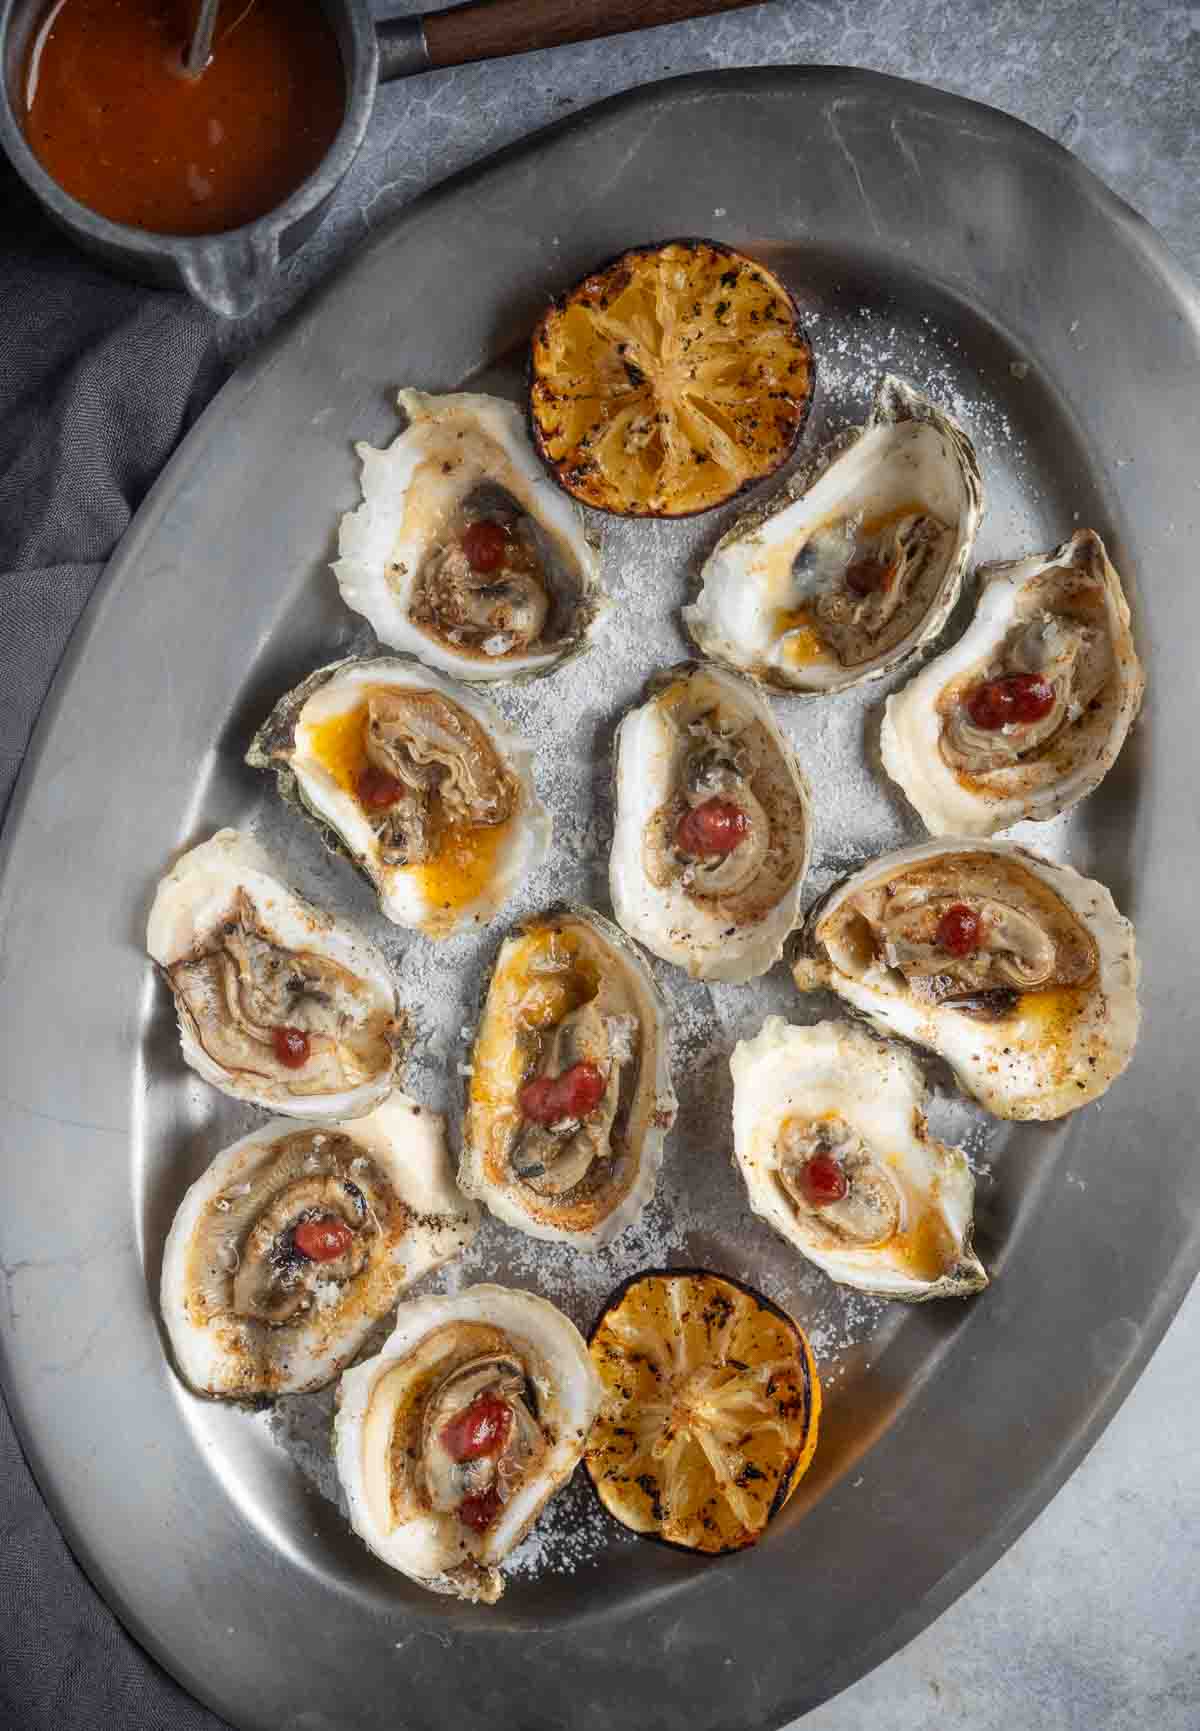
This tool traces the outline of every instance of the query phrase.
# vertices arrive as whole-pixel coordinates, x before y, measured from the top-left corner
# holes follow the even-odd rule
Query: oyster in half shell
[[[738,1043],[731,1058],[735,1155],[753,1209],[835,1281],[878,1296],[913,1301],[971,1294],[987,1284],[987,1274],[972,1249],[974,1179],[963,1152],[930,1138],[923,1113],[928,1091],[916,1061],[903,1046],[881,1043],[863,1029],[839,1020],[798,1027],[770,1016],[754,1039]]]
[[[829,986],[882,1032],[900,1035],[948,1061],[963,1089],[1000,1118],[1055,1119],[1103,1094],[1130,1061],[1138,1033],[1137,966],[1133,928],[1117,910],[1106,887],[1011,843],[954,839],[920,845],[883,856],[845,880],[809,913],[793,975],[801,991]]]
[[[593,1248],[609,1241],[640,1214],[653,1192],[676,1105],[667,1065],[668,1023],[666,1007],[643,958],[621,932],[593,913],[566,907],[528,920],[505,940],[494,968],[473,1051],[459,1180],[464,1193],[480,1198],[496,1216],[536,1237]]]
[[[983,482],[972,442],[956,421],[908,384],[891,375],[881,378],[867,422],[832,442],[794,478],[781,497],[736,523],[705,562],[698,597],[682,616],[701,652],[781,689],[802,692],[833,692],[888,672],[941,630],[957,598],[982,513]]]
[[[316,821],[334,851],[346,854],[377,888],[383,913],[394,922],[438,939],[490,920],[521,880],[544,858],[550,844],[551,818],[535,797],[531,776],[532,752],[482,696],[405,658],[346,660],[320,670],[281,700],[254,740],[246,759],[252,766],[276,770],[282,795]]]
[[[530,1530],[547,1501],[569,1479],[581,1456],[602,1392],[585,1343],[572,1322],[544,1298],[495,1285],[477,1285],[453,1296],[425,1298],[400,1304],[396,1329],[379,1354],[346,1372],[340,1384],[334,1435],[335,1460],[354,1529],[383,1561],[432,1591],[486,1603],[496,1602],[505,1584],[498,1564]]]
[[[711,665],[688,663],[654,678],[644,703],[627,714],[617,732],[615,781],[616,819],[610,859],[610,892],[618,923],[654,953],[700,979],[746,981],[763,973],[777,960],[796,922],[811,846],[808,785],[764,699],[745,680]]]
[[[256,843],[227,828],[182,856],[158,886],[148,923],[147,947],[174,995],[183,1057],[202,1077],[232,1097],[293,1116],[342,1120],[366,1114],[388,1095],[405,1041],[393,980],[383,956],[354,926],[305,902],[281,881],[271,860]]]
[[[404,389],[397,399],[408,420],[405,430],[383,451],[361,444],[363,504],[342,519],[335,573],[345,603],[368,619],[381,642],[469,681],[504,679],[544,672],[585,645],[606,604],[598,581],[599,558],[577,510],[546,474],[529,440],[520,410],[506,400],[478,394],[431,395]]]
[[[976,617],[963,637],[887,701],[881,737],[882,762],[933,834],[989,835],[1024,819],[1047,819],[1072,806],[1095,788],[1116,759],[1141,702],[1144,678],[1132,641],[1129,610],[1117,575],[1096,532],[1082,529],[1051,553],[982,568]]]
[[[358,1350],[372,1326],[421,1275],[458,1255],[476,1235],[479,1210],[455,1189],[441,1119],[397,1092],[370,1114],[345,1124],[275,1119],[223,1151],[184,1196],[167,1241],[161,1281],[161,1308],[184,1380],[201,1393],[229,1398],[304,1392],[330,1382]]]

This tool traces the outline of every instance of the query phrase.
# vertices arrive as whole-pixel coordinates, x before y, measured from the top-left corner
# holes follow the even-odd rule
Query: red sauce
[[[683,853],[696,858],[728,855],[739,845],[751,828],[749,816],[737,805],[714,797],[685,812],[676,826],[675,845]]]
[[[353,1232],[346,1223],[332,1216],[315,1220],[303,1221],[294,1228],[293,1240],[297,1249],[308,1259],[317,1262],[326,1262],[336,1259],[344,1254],[353,1239]]]
[[[840,1164],[832,1154],[822,1153],[814,1156],[805,1163],[799,1174],[801,1188],[808,1201],[815,1206],[827,1205],[842,1200],[847,1195],[849,1187],[847,1178]]]
[[[481,518],[468,526],[461,537],[463,550],[473,570],[482,574],[498,569],[502,565],[507,549],[507,537],[500,524]]]
[[[357,778],[356,789],[360,802],[370,811],[380,811],[388,809],[400,799],[405,791],[404,784],[398,779],[371,764]]]
[[[978,686],[967,696],[966,705],[973,722],[982,729],[994,731],[1010,723],[1027,724],[1043,719],[1055,706],[1055,689],[1052,683],[1036,674],[1024,673],[997,677]]]
[[[982,940],[982,920],[979,913],[965,904],[954,904],[943,912],[937,925],[936,936],[938,945],[957,957],[964,957],[976,952]]]
[[[512,1413],[507,1403],[494,1394],[483,1392],[442,1428],[440,1439],[444,1448],[455,1462],[464,1462],[495,1454],[505,1445],[512,1422]]]
[[[189,39],[195,0],[55,0],[34,34],[25,66],[25,131],[32,150],[47,172],[75,199],[111,220],[160,233],[201,234],[232,229],[260,217],[283,201],[317,167],[343,121],[345,93],[338,42],[315,0],[222,0],[211,64],[194,80],[182,73],[182,57]]]
[[[583,1059],[555,1078],[539,1077],[526,1084],[520,1091],[519,1104],[523,1117],[547,1127],[563,1120],[587,1117],[598,1106],[605,1092],[606,1080],[598,1065]]]
[[[458,1508],[459,1520],[476,1532],[483,1532],[492,1524],[502,1509],[502,1503],[497,1489],[494,1485],[487,1490],[465,1498]]]
[[[887,592],[891,587],[896,568],[894,564],[886,564],[876,558],[866,557],[850,565],[845,574],[845,583],[854,595],[864,598],[876,592]]]
[[[305,1030],[289,1026],[277,1026],[272,1031],[272,1044],[277,1061],[288,1068],[298,1069],[306,1063],[310,1055],[310,1038]]]

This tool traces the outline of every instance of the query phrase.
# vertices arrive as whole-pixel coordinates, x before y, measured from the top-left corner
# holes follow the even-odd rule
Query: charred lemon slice
[[[563,487],[588,506],[623,515],[682,516],[710,509],[769,475],[791,455],[803,428],[815,382],[812,355],[789,290],[762,264],[710,240],[683,240],[627,252],[552,305],[536,328],[532,342],[530,407],[533,433],[541,455]]]
[[[797,1324],[761,1294],[724,1277],[700,1271],[672,1271],[636,1276],[613,1296],[593,1332],[589,1349],[605,1391],[584,1457],[596,1491],[609,1512],[630,1529],[694,1551],[716,1554],[756,1543],[771,1517],[786,1503],[810,1462],[817,1440],[821,1395],[811,1348]]]

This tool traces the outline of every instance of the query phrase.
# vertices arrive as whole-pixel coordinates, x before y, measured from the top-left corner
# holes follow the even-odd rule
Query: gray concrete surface
[[[1035,1523],[977,1584],[909,1645],[847,1691],[797,1722],[794,1731],[953,1731],[1194,1731],[1200,1726],[1200,1582],[1195,1545],[1200,1526],[1200,1464],[1195,1441],[1200,1415],[1200,1292],[1194,1288],[1140,1382],[1092,1452]]]
[[[618,90],[659,77],[719,67],[812,62],[861,65],[924,81],[1004,108],[1063,142],[1158,227],[1183,263],[1200,273],[1200,8],[1140,0],[1006,0],[973,6],[969,0],[775,0],[747,12],[607,43],[531,56],[505,67],[468,67],[383,90],[366,147],[322,231],[291,263],[269,316],[274,317],[323,275],[336,257],[428,186],[534,128]],[[913,1643],[839,1698],[804,1718],[802,1731],[909,1731],[970,1726],[972,1731],[1195,1731],[1200,1727],[1200,1592],[1195,1543],[1200,1521],[1200,1461],[1194,1435],[1200,1420],[1200,1294],[1194,1291],[1140,1385],[1084,1465],[1030,1530],[989,1574]],[[250,344],[256,328],[231,332],[231,348]]]
[[[238,351],[325,274],[334,260],[413,198],[447,176],[527,133],[603,97],[654,79],[722,67],[814,63],[863,66],[922,81],[1001,107],[1066,144],[1159,229],[1186,265],[1200,275],[1200,8],[1141,0],[794,0],[772,0],[749,10],[611,40],[530,55],[496,66],[468,66],[383,87],[366,143],[320,230],[288,264],[278,292],[260,319],[230,329],[231,348]],[[425,7],[371,0],[377,16],[440,8],[442,0],[426,0]]]

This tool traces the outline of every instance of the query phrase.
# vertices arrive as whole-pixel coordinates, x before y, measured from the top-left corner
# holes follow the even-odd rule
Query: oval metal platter
[[[990,1564],[1060,1485],[1130,1389],[1200,1263],[1200,1174],[1193,1123],[1200,1024],[1200,928],[1190,906],[1198,843],[1196,687],[1200,310],[1194,290],[1149,229],[1064,151],[1010,118],[944,94],[858,71],[745,71],[669,82],[612,100],[472,171],[406,210],[222,391],[155,486],[78,632],[45,713],[6,834],[0,975],[5,1389],[35,1472],[77,1556],[138,1641],[241,1731],[359,1727],[774,1727],[843,1686],[927,1623]],[[1015,556],[1096,526],[1128,581],[1151,698],[1115,772],[1071,818],[1017,834],[1106,882],[1139,930],[1145,1022],[1134,1065],[1100,1103],[1052,1126],[1002,1126],[939,1086],[934,1126],[966,1143],[980,1169],[978,1241],[993,1282],[977,1299],[910,1310],[845,1296],[752,1218],[729,1163],[729,1049],[771,1009],[809,1020],[833,1006],[800,1001],[781,967],[756,988],[698,987],[659,967],[675,1013],[675,1074],[683,1105],[656,1204],[611,1250],[575,1260],[489,1221],[456,1280],[502,1278],[547,1293],[586,1325],[619,1277],[656,1261],[703,1264],[761,1283],[811,1330],[827,1391],[822,1443],[801,1492],[755,1552],[707,1564],[617,1533],[576,1483],[492,1609],[437,1600],[383,1567],[348,1532],[329,1481],[329,1395],[255,1414],[191,1398],[169,1368],[155,1302],[163,1239],[184,1188],[253,1119],[182,1068],[170,1012],[141,949],[152,886],[178,850],[231,821],[261,833],[299,887],[363,920],[386,945],[421,1036],[408,1087],[433,1106],[453,1106],[472,1007],[498,934],[433,946],[384,926],[364,888],[241,762],[250,736],[277,696],[314,667],[370,642],[327,571],[339,515],[358,498],[353,441],[393,436],[395,387],[521,389],[522,346],[546,297],[628,245],[674,234],[712,234],[765,257],[797,291],[818,357],[818,397],[806,444],[863,413],[877,371],[896,370],[959,413],[976,436],[989,493],[979,557]],[[498,699],[537,743],[540,781],[557,823],[556,861],[521,893],[514,912],[568,893],[603,909],[612,725],[654,669],[687,653],[678,618],[697,564],[728,517],[693,524],[605,524],[605,577],[616,601],[607,635],[589,656]],[[876,762],[881,700],[895,680],[838,698],[773,701],[815,789],[814,895],[848,867],[919,832]]]

